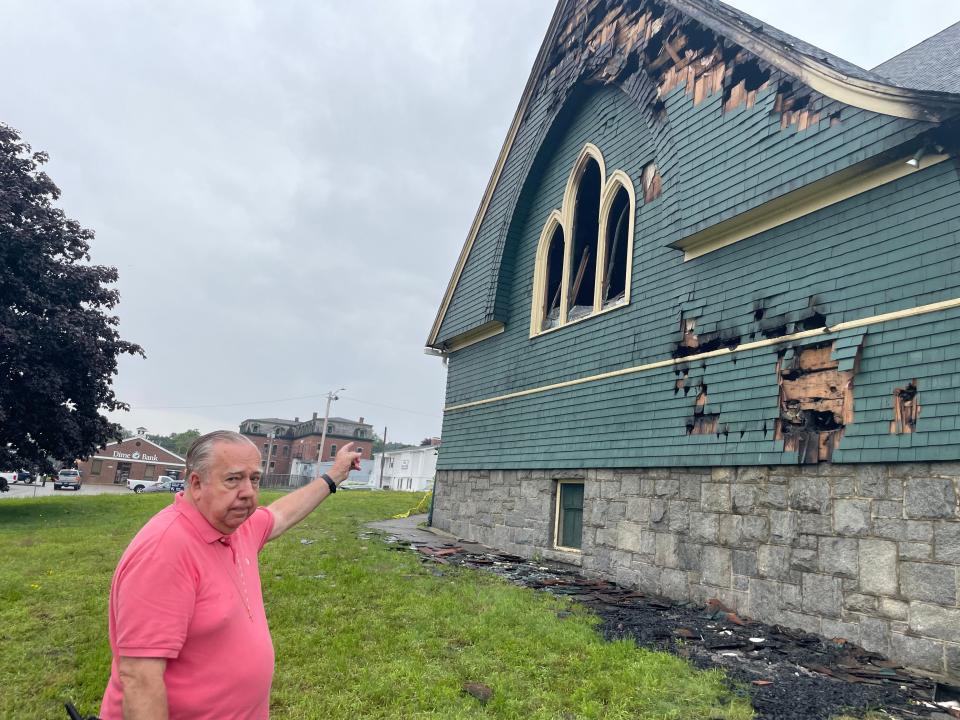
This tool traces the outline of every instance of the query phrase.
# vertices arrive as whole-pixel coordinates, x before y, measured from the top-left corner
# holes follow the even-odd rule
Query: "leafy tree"
[[[374,431],[373,436],[372,451],[375,453],[380,453],[386,451],[401,449],[410,446],[404,443],[390,442],[384,444],[383,439]]]
[[[42,168],[49,158],[45,152],[33,152],[16,130],[0,123],[0,469],[28,466],[50,470],[50,458],[69,461],[86,456],[115,437],[119,429],[100,413],[129,407],[114,395],[112,383],[119,354],[144,355],[141,347],[118,337],[118,318],[110,313],[120,300],[117,290],[109,286],[117,281],[117,269],[90,264],[89,243],[95,235],[52,204],[60,198],[60,191]]]
[[[198,429],[191,429],[186,431],[178,433],[172,433],[166,436],[158,435],[146,435],[149,440],[182,457],[186,456],[187,451],[191,445],[201,434]]]

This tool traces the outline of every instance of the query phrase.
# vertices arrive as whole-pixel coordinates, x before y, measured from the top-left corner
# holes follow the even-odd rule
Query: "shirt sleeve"
[[[177,553],[167,553],[153,549],[139,553],[131,559],[118,578],[114,595],[117,646],[120,656],[177,658],[186,640],[188,628],[192,619],[197,593],[197,576]]]
[[[257,553],[262,549],[268,541],[274,527],[275,522],[275,518],[271,510],[265,506],[259,506],[246,522],[251,525],[251,536],[257,548]]]

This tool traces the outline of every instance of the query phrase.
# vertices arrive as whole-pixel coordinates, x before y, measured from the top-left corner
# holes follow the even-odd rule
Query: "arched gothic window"
[[[597,306],[603,309],[615,307],[628,301],[628,288],[629,265],[632,259],[632,245],[635,201],[633,195],[633,186],[628,176],[620,171],[615,171],[606,185],[600,214],[601,226],[600,281],[597,285],[598,292]]]
[[[569,176],[561,209],[550,212],[542,231],[536,255],[530,335],[534,336],[561,326],[628,303],[629,299],[636,203],[633,183],[625,172],[616,169],[607,179],[603,157],[598,148],[588,143],[581,152]]]
[[[579,173],[572,215],[572,235],[571,258],[567,280],[569,289],[568,300],[567,320],[572,321],[593,313],[596,278],[596,268],[598,255],[600,195],[603,182],[599,163],[588,155]]]

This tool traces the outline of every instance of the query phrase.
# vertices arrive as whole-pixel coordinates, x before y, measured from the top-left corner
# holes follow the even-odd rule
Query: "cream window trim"
[[[549,252],[554,233],[559,228],[563,234],[563,240],[566,245],[566,233],[563,226],[562,216],[560,210],[553,210],[548,217],[541,234],[538,246],[535,264],[535,271],[532,294],[530,337],[542,332],[543,323],[546,313],[546,295],[548,280],[547,276]],[[563,306],[563,300],[561,296],[561,313]],[[564,286],[561,277],[561,288]]]
[[[604,185],[601,196],[599,234],[594,305],[594,314],[629,304],[631,287],[634,240],[634,229],[636,210],[636,197],[633,183],[629,176],[621,170],[615,170]],[[612,238],[607,237],[608,225],[613,204],[621,188],[626,191],[628,198],[627,220],[628,222],[626,236],[627,240],[624,294],[623,300],[604,309],[603,288],[607,280],[605,270],[609,246]]]
[[[560,325],[541,331],[530,337],[538,337],[559,331],[594,319],[626,306],[626,303],[619,303],[580,318],[570,321],[564,325]]]
[[[536,254],[531,306],[530,339],[550,333],[628,305],[630,301],[630,293],[636,209],[636,196],[633,182],[623,170],[616,170],[607,178],[605,162],[599,147],[586,142],[574,164],[566,184],[561,208],[552,210],[544,223]],[[600,201],[593,311],[587,316],[568,321],[570,278],[576,203],[580,182],[590,159],[598,164],[600,175]],[[617,193],[622,186],[627,191],[630,204],[628,215],[627,260],[624,300],[604,309],[602,301],[603,268],[606,261],[606,229],[604,225]],[[543,324],[546,312],[544,295],[547,283],[546,271],[551,239],[558,225],[563,235],[564,249],[561,285],[560,311],[556,327],[544,329]]]
[[[602,198],[606,175],[605,163],[599,148],[591,143],[586,143],[579,155],[568,178],[561,209],[564,231],[564,257],[563,272],[561,282],[561,309],[558,322],[558,326],[568,325],[569,301],[569,293],[573,260],[572,256],[576,213],[576,202],[580,184],[587,166],[591,160],[597,163],[600,177],[600,194]]]
[[[561,486],[565,484],[575,484],[584,485],[584,491],[586,485],[585,480],[577,479],[556,480],[556,495],[554,513],[554,527],[552,549],[560,551],[578,554],[582,554],[582,549],[564,546],[559,544],[561,497]]]
[[[601,197],[605,183],[606,175],[605,163],[601,151],[591,143],[587,143],[581,151],[568,178],[563,198],[561,211],[564,215],[564,226],[572,229],[575,212],[576,197],[579,189],[579,185],[588,163],[592,159],[598,164],[600,173]]]

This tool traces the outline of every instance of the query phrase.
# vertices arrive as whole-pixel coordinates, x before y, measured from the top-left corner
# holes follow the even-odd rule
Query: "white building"
[[[437,458],[439,448],[436,444],[426,446],[405,448],[374,455],[373,468],[370,479],[373,486],[405,491],[422,492],[432,489],[436,472]]]
[[[314,461],[305,461],[295,458],[291,463],[290,486],[298,486],[308,484],[321,474],[330,470],[334,461],[326,461],[318,463]],[[373,471],[374,467],[374,460],[366,458],[361,458],[359,470],[351,471],[350,475],[345,484],[349,489],[372,489],[377,487]]]

